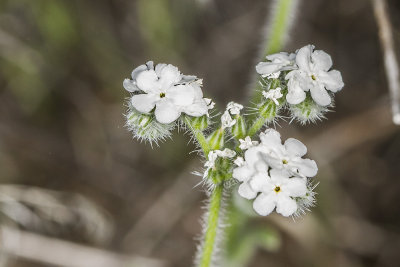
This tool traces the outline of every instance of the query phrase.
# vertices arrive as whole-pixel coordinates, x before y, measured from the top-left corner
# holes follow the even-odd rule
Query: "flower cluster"
[[[276,207],[276,211],[284,216],[289,216],[298,214],[312,205],[314,195],[309,178],[314,177],[317,173],[317,166],[314,160],[301,158],[307,153],[307,149],[304,144],[297,140],[292,138],[287,139],[282,145],[280,135],[276,130],[268,129],[265,132],[260,134],[261,143],[251,147],[244,153],[245,161],[239,160],[240,165],[233,170],[233,177],[238,180],[241,184],[238,191],[241,196],[248,199],[252,199],[256,198],[253,203],[253,207],[257,213],[264,216],[269,215]]]
[[[330,70],[332,66],[332,59],[327,53],[321,50],[314,50],[314,45],[308,45],[301,48],[294,53],[279,53],[267,56],[267,62],[260,62],[256,67],[256,71],[261,75],[263,79],[272,80],[276,79],[282,82],[286,85],[285,99],[289,106],[290,111],[293,117],[297,119],[302,123],[311,122],[324,118],[324,114],[333,103],[333,94],[341,90],[344,85],[340,71],[334,70]],[[279,88],[268,88],[267,92],[263,92],[264,97],[272,99],[278,106],[277,99],[281,97],[281,89],[279,92],[273,91]],[[282,80],[278,79],[282,76]]]
[[[125,79],[123,85],[126,90],[132,93],[129,103],[129,116],[127,116],[127,124],[137,137],[151,142],[168,137],[177,120],[183,113],[193,117],[200,117],[204,115],[208,115],[208,110],[213,108],[214,104],[211,99],[203,98],[203,93],[201,89],[202,84],[202,80],[194,76],[190,76],[182,75],[178,68],[169,64],[159,64],[154,67],[153,61],[150,61],[134,69],[131,75],[133,79]],[[143,125],[143,118],[150,123]]]

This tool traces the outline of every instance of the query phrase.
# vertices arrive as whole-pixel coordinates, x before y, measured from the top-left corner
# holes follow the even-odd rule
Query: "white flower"
[[[305,91],[310,91],[311,96],[316,103],[322,106],[328,106],[331,102],[331,98],[327,90],[328,90],[334,93],[342,89],[344,85],[340,72],[336,70],[328,71],[332,66],[332,59],[328,54],[321,50],[314,50],[314,45],[308,45],[298,50],[296,57],[296,63],[299,68],[288,73],[285,78],[289,80],[288,85],[288,93],[286,97],[289,104],[300,104],[306,97]]]
[[[277,105],[279,105],[279,103],[277,99],[281,98],[284,95],[281,92],[281,88],[279,87],[275,88],[277,89],[273,89],[266,92],[266,91],[261,92],[266,99],[270,99]]]
[[[226,148],[223,150],[213,150],[208,153],[208,159],[205,163],[204,166],[208,168],[206,170],[204,173],[204,179],[208,174],[209,170],[215,167],[215,163],[218,157],[225,158],[232,158],[236,156],[236,152],[230,149]]]
[[[175,66],[168,64],[159,64],[154,68],[152,61],[138,67],[132,72],[132,80],[126,79],[123,84],[125,89],[131,92],[138,93],[132,96],[131,101],[132,106],[141,113],[148,113],[155,108],[155,116],[157,121],[164,124],[168,124],[178,119],[182,112],[192,116],[197,117],[208,114],[208,108],[201,89],[201,80],[196,80],[196,76],[183,76]]]
[[[303,159],[302,157],[307,151],[306,147],[298,140],[291,138],[287,139],[284,145],[282,145],[279,133],[273,129],[269,129],[260,135],[261,143],[248,149],[244,155],[245,160],[244,164],[233,170],[233,177],[242,183],[239,187],[239,193],[243,198],[252,199],[257,195],[257,191],[249,185],[256,176],[268,174],[268,169],[277,170],[288,176],[296,176],[306,181],[306,177],[312,177],[316,175],[318,169],[315,162],[309,159]]]
[[[305,197],[307,192],[306,180],[299,178],[290,178],[287,174],[276,169],[272,169],[269,176],[266,172],[254,177],[250,183],[252,189],[257,192],[262,192],[257,197],[253,203],[254,210],[260,215],[265,216],[271,213],[276,208],[276,212],[286,217],[294,214],[298,209],[298,205],[296,202],[295,197]]]
[[[231,127],[236,124],[236,120],[232,118],[228,111],[225,111],[223,115],[221,116],[221,120],[222,128],[224,129],[230,127]]]
[[[250,182],[256,175],[261,174],[268,174],[269,167],[265,160],[264,161],[260,152],[260,146],[255,146],[250,148],[245,152],[244,156],[245,160],[244,164],[234,169],[232,176],[240,182],[242,182],[240,186],[238,191],[239,195],[247,199],[251,199],[256,198],[257,192],[253,190],[250,186]]]
[[[227,112],[228,110],[230,114],[235,115],[239,115],[241,110],[243,109],[243,105],[236,103],[232,101],[227,104]]]
[[[234,162],[234,164],[240,167],[244,165],[244,163],[245,163],[243,158],[241,157],[237,157]]]
[[[206,101],[207,107],[209,110],[214,108],[215,104],[216,103],[211,100],[213,99],[207,98],[202,98]]]
[[[256,141],[252,141],[250,137],[248,136],[246,136],[245,139],[239,139],[240,144],[239,147],[240,149],[245,150],[257,145],[258,145],[258,142]]]
[[[261,62],[256,65],[256,71],[264,77],[268,77],[270,75],[276,73],[280,71],[291,70],[296,69],[297,67],[295,63],[296,54],[292,53],[290,54],[283,52],[279,52],[281,53],[278,53],[266,56],[267,62]]]
[[[290,174],[302,177],[314,177],[317,173],[318,169],[315,161],[301,158],[308,152],[306,146],[301,142],[293,138],[288,138],[282,146],[280,134],[276,130],[268,129],[265,132],[260,134],[261,143],[259,147],[263,158],[271,168],[281,170]]]

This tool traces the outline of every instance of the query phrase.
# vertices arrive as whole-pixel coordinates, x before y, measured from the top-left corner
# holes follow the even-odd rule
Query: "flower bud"
[[[200,117],[190,117],[186,116],[189,121],[191,126],[195,129],[201,131],[205,131],[203,130],[207,129],[209,122],[209,117],[208,117],[205,115],[204,115]]]
[[[221,128],[213,132],[208,138],[208,143],[211,151],[212,150],[217,150],[223,147],[224,145],[224,130],[225,129]]]
[[[236,118],[236,124],[233,125],[231,129],[232,135],[237,139],[241,139],[245,137],[246,135],[246,124],[245,119],[241,116],[237,115]]]
[[[175,126],[175,124],[164,124],[160,123],[155,119],[153,115],[145,114],[136,111],[131,105],[126,116],[126,125],[133,133],[134,137],[140,140],[144,140],[146,142],[154,143],[158,143],[161,139],[162,141],[171,136],[171,132]]]
[[[266,122],[270,122],[271,121],[276,117],[278,108],[276,104],[270,99],[268,99],[265,103],[261,105],[259,109],[260,115],[266,119]]]
[[[320,121],[325,118],[325,113],[329,111],[328,107],[321,106],[316,103],[308,96],[304,101],[296,105],[290,105],[289,107],[292,117],[298,121],[302,124],[310,123],[315,123],[316,121]]]

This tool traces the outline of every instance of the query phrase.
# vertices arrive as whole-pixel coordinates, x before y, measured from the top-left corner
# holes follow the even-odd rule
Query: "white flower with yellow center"
[[[315,161],[301,158],[308,152],[306,146],[301,142],[296,139],[292,138],[287,139],[283,145],[281,141],[280,133],[273,129],[267,129],[265,132],[260,134],[260,138],[261,142],[259,148],[263,158],[271,168],[281,170],[291,175],[303,177],[314,177],[317,173],[318,169]]]
[[[287,174],[275,169],[270,170],[270,175],[267,173],[260,173],[253,178],[250,183],[250,187],[256,192],[261,192],[259,194],[253,203],[253,207],[256,212],[263,216],[269,215],[276,207],[276,212],[286,217],[295,214],[298,208],[298,204],[294,198],[299,197],[305,197],[307,193],[306,179],[298,178],[290,178]]]
[[[182,112],[195,117],[199,117],[208,113],[208,107],[207,103],[203,98],[203,94],[201,88],[201,80],[197,80],[195,76],[186,76],[181,74],[177,67],[169,64],[158,64],[154,69],[152,61],[138,67],[132,72],[132,80],[126,79],[123,84],[125,89],[136,94],[131,97],[131,105],[138,111],[142,113],[149,113],[155,108],[155,117],[158,122],[165,124],[171,123],[180,117]]]
[[[344,85],[340,71],[334,70],[329,70],[332,66],[332,59],[328,54],[321,50],[314,50],[314,45],[308,45],[298,50],[296,57],[296,62],[298,69],[291,71],[286,75],[285,79],[289,80],[288,85],[288,93],[286,97],[288,104],[298,104],[304,101],[306,97],[306,91],[310,91],[312,99],[319,105],[326,106],[331,105],[331,97],[327,91],[334,93],[342,89]]]

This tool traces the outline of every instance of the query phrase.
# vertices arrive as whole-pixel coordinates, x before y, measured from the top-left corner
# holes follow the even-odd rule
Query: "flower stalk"
[[[205,232],[202,250],[200,251],[199,262],[198,267],[207,267],[211,266],[215,253],[217,245],[217,241],[221,239],[218,235],[220,225],[223,202],[223,194],[224,186],[222,182],[221,184],[217,185],[211,194],[209,204],[208,217],[206,221]]]

